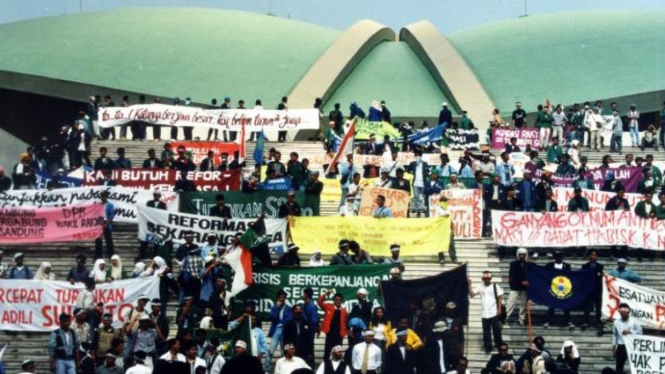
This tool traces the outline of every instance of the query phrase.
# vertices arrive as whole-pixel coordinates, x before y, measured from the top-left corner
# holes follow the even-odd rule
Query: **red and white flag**
[[[340,145],[337,150],[336,154],[326,170],[324,174],[326,175],[330,173],[332,169],[340,160],[344,155],[353,152],[353,144],[355,132],[355,120],[353,120],[344,136]]]

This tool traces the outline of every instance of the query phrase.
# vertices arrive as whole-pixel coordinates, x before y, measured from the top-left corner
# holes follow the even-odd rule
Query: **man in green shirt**
[[[547,162],[552,163],[559,163],[560,161],[560,157],[562,156],[563,152],[563,151],[558,141],[559,141],[558,137],[554,137],[551,139],[552,143],[551,145],[547,147]]]
[[[582,189],[579,187],[575,187],[574,191],[574,195],[572,199],[568,203],[568,212],[589,212],[589,203],[588,199],[582,196]]]
[[[297,152],[291,152],[289,161],[287,164],[287,173],[291,178],[291,182],[293,190],[300,191],[304,191],[305,187],[306,178],[307,178],[306,170],[302,163],[298,160],[299,156]]]
[[[473,126],[473,122],[467,116],[467,111],[462,111],[462,116],[459,123],[459,127],[462,129],[469,129]]]
[[[656,211],[656,216],[657,220],[665,220],[665,193],[661,193],[659,196],[660,204],[657,208]]]
[[[540,149],[541,151],[545,149],[549,146],[549,142],[551,134],[552,126],[552,117],[549,112],[549,108],[544,108],[542,105],[538,105],[538,110],[536,120],[536,126],[539,130]]]
[[[572,183],[572,187],[575,188],[586,189],[591,190],[595,190],[595,186],[593,182],[589,179],[586,176],[586,170],[583,168],[579,168],[578,171],[578,178],[575,179]]]
[[[663,176],[662,172],[657,166],[653,165],[653,156],[652,154],[648,154],[647,156],[646,154],[646,163],[643,168],[648,168],[651,170],[654,181],[657,186],[660,186],[662,182]]]

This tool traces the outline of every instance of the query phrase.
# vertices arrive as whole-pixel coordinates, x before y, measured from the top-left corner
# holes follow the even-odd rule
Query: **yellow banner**
[[[401,247],[401,255],[406,256],[425,255],[436,254],[442,251],[447,252],[450,241],[451,223],[450,218],[392,219],[377,219],[370,217],[294,217],[290,222],[290,228],[293,241],[300,246],[301,253],[312,253],[316,250],[321,250],[323,254],[331,255],[338,252],[338,244],[341,239],[355,240],[373,256],[390,256],[390,245],[397,242]]]

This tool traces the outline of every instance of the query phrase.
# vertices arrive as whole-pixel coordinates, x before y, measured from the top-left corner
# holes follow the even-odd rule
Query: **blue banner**
[[[553,269],[531,263],[528,263],[526,269],[529,286],[527,289],[529,299],[539,304],[553,308],[563,310],[569,310],[577,307],[588,301],[596,291],[596,271],[592,269],[578,270],[573,271]]]
[[[279,178],[267,180],[261,184],[261,190],[275,190],[286,191],[291,190],[292,186],[291,184],[291,180],[288,176],[283,178]]]
[[[83,179],[69,177],[65,175],[60,175],[62,176],[58,176],[58,180],[62,188],[66,188],[79,187],[83,185]],[[36,174],[36,189],[47,189],[47,183],[53,179],[53,175],[50,173],[42,171],[38,171]]]

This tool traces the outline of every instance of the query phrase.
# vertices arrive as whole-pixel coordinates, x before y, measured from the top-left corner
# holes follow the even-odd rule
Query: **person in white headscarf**
[[[575,374],[579,373],[579,367],[581,360],[578,349],[575,343],[569,339],[564,342],[559,355],[556,360],[557,369],[556,373]]]
[[[111,257],[111,264],[110,268],[107,273],[107,278],[114,280],[121,280],[125,278],[125,274],[123,272],[123,268],[121,258],[116,254]]]
[[[207,316],[203,317],[199,325],[199,329],[208,330],[214,329],[213,320],[211,316]]]
[[[322,254],[321,250],[316,250],[312,255],[310,258],[309,265],[311,267],[318,267],[325,266],[325,262],[322,258]]]
[[[52,267],[50,263],[48,262],[42,262],[35,275],[34,279],[37,280],[43,280],[54,281],[56,280],[56,276],[54,272],[52,271]]]
[[[137,278],[149,276],[146,273],[146,269],[145,271],[146,266],[144,262],[139,262],[134,265],[134,269],[131,276],[133,278]]]
[[[95,263],[93,269],[91,273],[91,277],[94,281],[96,283],[102,283],[106,282],[107,278],[106,276],[105,261],[104,259],[99,259],[95,261]]]

